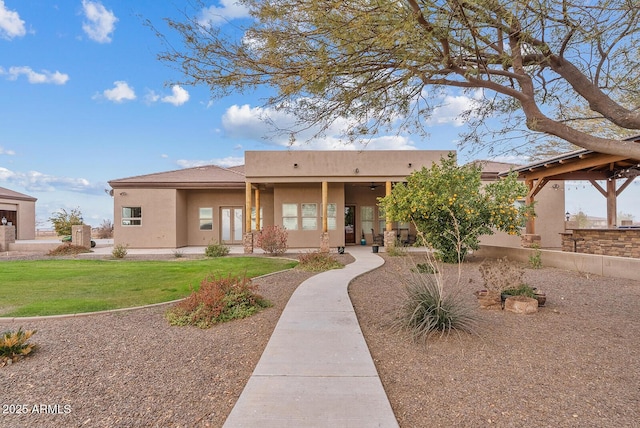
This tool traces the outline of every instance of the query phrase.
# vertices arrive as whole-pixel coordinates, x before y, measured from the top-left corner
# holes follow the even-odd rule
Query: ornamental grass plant
[[[398,310],[394,325],[396,329],[409,332],[415,341],[424,342],[433,337],[441,337],[460,332],[475,333],[478,317],[477,312],[463,296],[464,289],[460,284],[460,273],[456,279],[445,277],[441,272],[432,256],[428,252],[427,261],[418,265],[429,266],[429,269],[409,269],[405,280],[404,295]]]

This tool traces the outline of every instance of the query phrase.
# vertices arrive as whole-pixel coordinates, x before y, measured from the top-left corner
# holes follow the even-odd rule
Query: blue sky
[[[105,219],[113,219],[113,201],[105,192],[108,180],[205,164],[228,166],[242,164],[244,150],[287,150],[287,138],[264,139],[270,132],[261,118],[267,113],[280,124],[290,123],[291,118],[263,109],[259,93],[211,101],[206,87],[171,86],[166,83],[181,79],[176,71],[159,62],[155,57],[162,49],[160,42],[143,21],[148,19],[161,30],[166,30],[162,19],[166,17],[180,18],[189,5],[188,1],[114,0],[0,0],[0,186],[38,198],[36,213],[39,228],[49,228],[48,217],[61,208],[80,208],[87,223],[96,226]],[[430,137],[386,135],[373,139],[368,149],[420,149],[455,150],[461,123],[457,116],[474,100],[461,95],[443,94],[443,105],[429,124]],[[224,20],[247,19],[246,11],[231,0],[221,0],[202,10],[191,10],[200,19],[206,19],[213,25],[223,25]],[[581,184],[573,192],[567,188],[567,208],[573,212],[581,209],[591,215],[605,216],[606,204],[601,196],[592,196]],[[337,140],[338,130],[306,145],[304,149],[350,149]],[[630,212],[640,199],[640,186],[635,183],[619,199],[619,211]]]

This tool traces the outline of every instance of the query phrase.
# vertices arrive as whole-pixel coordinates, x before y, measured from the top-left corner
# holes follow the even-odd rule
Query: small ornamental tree
[[[533,215],[533,208],[516,202],[526,194],[526,186],[518,181],[515,173],[503,179],[483,186],[481,179],[481,166],[472,164],[458,166],[454,154],[450,153],[440,164],[434,164],[429,170],[425,167],[409,175],[406,185],[396,185],[390,195],[380,199],[380,204],[394,221],[410,222],[415,224],[419,235],[436,250],[439,258],[446,263],[455,263],[461,261],[470,249],[478,249],[480,236],[493,234],[496,229],[513,235],[520,234],[519,229],[525,225],[528,216]]]
[[[51,216],[49,220],[53,225],[57,235],[62,236],[71,235],[73,225],[83,225],[84,223],[81,211],[80,211],[79,207],[68,212],[63,208],[58,211]]]

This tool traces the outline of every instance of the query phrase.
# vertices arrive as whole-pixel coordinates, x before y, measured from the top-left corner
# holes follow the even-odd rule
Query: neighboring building
[[[114,198],[114,243],[137,248],[177,248],[187,246],[203,246],[214,242],[251,247],[250,233],[269,225],[284,226],[288,231],[288,245],[292,248],[321,248],[360,244],[363,237],[368,245],[385,237],[387,241],[392,238],[409,239],[416,234],[409,224],[393,223],[387,228],[384,214],[377,205],[377,198],[385,196],[394,183],[403,182],[412,172],[439,162],[449,151],[250,151],[245,153],[245,165],[231,168],[205,166],[120,179],[110,181]],[[562,232],[564,205],[553,207],[560,222],[552,235]],[[509,168],[502,168],[486,176],[497,180],[498,172]],[[510,245],[519,246],[518,239],[506,239]],[[503,233],[490,238],[499,240]]]
[[[35,203],[37,199],[2,187],[0,187],[0,219],[5,218],[8,224],[14,225],[16,229],[15,237],[19,240],[30,240],[35,239],[36,228],[35,225]]]

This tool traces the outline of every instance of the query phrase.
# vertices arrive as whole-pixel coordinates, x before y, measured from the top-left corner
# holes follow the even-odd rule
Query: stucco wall
[[[178,248],[176,229],[177,231],[177,208],[178,204],[177,189],[126,189],[114,192],[114,245],[130,245],[135,248]],[[122,226],[122,207],[142,207],[142,224],[138,226]]]
[[[276,225],[282,226],[282,204],[288,203],[297,204],[299,211],[301,203],[313,203],[317,204],[318,212],[318,228],[315,230],[303,230],[299,220],[298,230],[288,230],[288,246],[291,248],[319,247],[321,238],[322,228],[321,210],[322,202],[322,191],[320,183],[309,184],[279,184],[274,187],[273,212]],[[328,185],[328,204],[337,203],[336,230],[329,230],[329,246],[335,247],[344,245],[344,188],[342,184],[337,183]]]
[[[535,222],[535,233],[541,236],[541,248],[560,249],[562,245],[560,233],[564,232],[565,219],[564,186],[564,182],[558,181],[558,189],[554,189],[552,183],[547,184],[535,197],[535,211],[537,216]],[[484,236],[480,239],[481,244],[494,246],[515,247],[520,247],[521,238],[518,236],[512,236],[502,232],[496,232],[494,235]],[[520,232],[525,233],[524,227]]]
[[[245,152],[245,171],[248,182],[261,181],[276,183],[299,182],[320,182],[324,180],[331,182],[347,182],[368,181],[373,177],[381,181],[400,181],[412,172],[424,166],[429,167],[435,162],[439,163],[441,158],[447,156],[448,151],[417,151],[411,150],[367,151],[362,151],[249,151]]]
[[[15,238],[18,240],[31,240],[35,239],[36,233],[35,221],[36,217],[35,212],[35,201],[30,201],[0,198],[0,210],[15,211],[16,213],[16,234]]]
[[[187,207],[184,220],[188,224],[187,241],[189,246],[205,246],[213,242],[220,243],[221,232],[220,207],[238,207],[243,209],[243,219],[246,219],[244,191],[236,190],[191,190],[187,192]],[[199,225],[199,208],[213,208],[213,230],[200,230]]]

